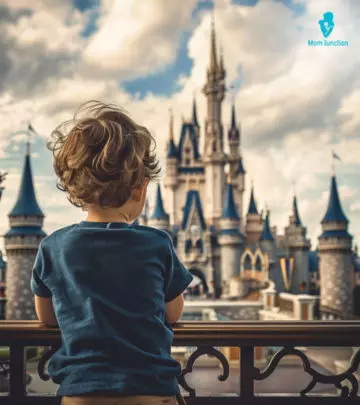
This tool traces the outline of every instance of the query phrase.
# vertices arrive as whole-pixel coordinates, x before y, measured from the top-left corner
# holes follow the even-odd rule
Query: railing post
[[[245,346],[240,348],[240,397],[254,397],[254,347],[250,346]]]
[[[24,347],[21,343],[19,344],[11,344],[10,349],[10,370],[9,393],[10,397],[22,397],[26,395],[25,359],[24,352]]]

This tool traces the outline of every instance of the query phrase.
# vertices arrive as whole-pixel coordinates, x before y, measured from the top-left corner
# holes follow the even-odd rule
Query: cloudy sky
[[[29,119],[40,136],[32,138],[32,159],[38,201],[46,215],[45,231],[49,232],[83,218],[85,213],[69,205],[63,194],[55,188],[56,181],[52,171],[51,156],[45,145],[53,127],[70,117],[79,104],[92,98],[120,104],[136,119],[151,129],[158,143],[158,153],[163,160],[168,131],[168,111],[171,106],[175,114],[176,136],[180,133],[181,116],[190,117],[192,94],[197,94],[200,123],[204,127],[205,99],[201,92],[209,59],[209,37],[212,0],[68,0],[0,0],[0,168],[9,172],[0,210],[0,230],[2,235],[8,227],[7,215],[16,200],[24,157],[26,136],[15,132],[25,129]],[[225,130],[229,125],[231,100],[235,98],[237,117],[242,129],[242,149],[247,175],[245,201],[248,206],[250,179],[254,181],[256,196],[260,209],[267,204],[272,213],[271,220],[281,230],[287,224],[294,181],[299,199],[300,215],[314,244],[320,232],[320,222],[326,209],[331,168],[331,149],[343,159],[335,164],[343,206],[351,222],[350,231],[358,241],[360,237],[360,112],[360,37],[357,31],[360,18],[360,1],[353,0],[215,0],[215,21],[218,41],[223,45],[228,87],[234,86],[224,101],[223,113]],[[334,13],[335,28],[329,39],[348,40],[349,47],[308,47],[308,39],[323,40],[318,22],[326,10]]]

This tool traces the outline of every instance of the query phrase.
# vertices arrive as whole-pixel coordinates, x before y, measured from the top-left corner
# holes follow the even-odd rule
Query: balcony
[[[354,401],[358,403],[358,372],[360,361],[360,349],[356,349],[350,361],[341,361],[341,372],[334,375],[324,373],[309,360],[308,353],[304,348],[310,348],[311,352],[334,347],[347,348],[360,347],[360,322],[352,321],[322,322],[275,322],[248,322],[186,322],[177,324],[174,328],[175,335],[174,346],[196,348],[185,361],[179,381],[187,403],[196,405],[209,404],[254,404],[269,405],[323,403],[334,405]],[[9,377],[9,393],[0,395],[0,404],[15,405],[51,405],[60,404],[60,397],[52,396],[42,396],[27,392],[26,377],[25,347],[37,347],[44,346],[50,349],[38,361],[37,367],[40,378],[44,380],[50,379],[45,371],[45,364],[53,352],[59,346],[61,339],[59,330],[55,328],[47,328],[35,321],[0,321],[0,346],[10,347],[10,359],[0,360],[0,373]],[[219,396],[199,394],[196,382],[190,381],[195,361],[209,354],[213,362],[217,361],[220,367],[216,370],[217,378],[225,384],[229,377],[230,371],[239,373],[239,383],[236,393]],[[287,357],[296,358],[307,377],[306,383],[298,393],[264,394],[257,392],[256,387],[259,382],[273,378],[272,374],[277,372],[280,361],[284,361]],[[257,358],[258,348],[277,347],[278,351],[270,358],[266,366],[260,367]],[[222,348],[235,348],[239,353],[238,358],[229,362]],[[333,395],[313,392],[317,383],[332,387]],[[274,379],[274,387],[284,385],[282,380]]]

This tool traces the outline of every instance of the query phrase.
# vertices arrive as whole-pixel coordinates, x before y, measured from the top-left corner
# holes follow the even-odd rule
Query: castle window
[[[262,270],[262,266],[260,257],[258,255],[256,261],[255,265],[255,269],[258,271],[261,271]]]
[[[185,165],[190,165],[191,161],[188,157],[186,160],[185,158]]]
[[[247,255],[244,262],[244,269],[246,270],[250,270],[252,269],[252,265],[250,256],[248,255]]]
[[[191,150],[191,148],[190,147],[186,147],[185,149],[185,153],[188,154],[190,154]]]

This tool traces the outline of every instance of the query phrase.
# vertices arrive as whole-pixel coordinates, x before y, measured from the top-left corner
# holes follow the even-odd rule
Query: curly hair
[[[59,126],[52,132],[51,139],[47,145],[54,155],[54,169],[58,177],[57,187],[68,194],[68,200],[75,206],[84,208],[87,204],[94,204],[104,207],[121,207],[131,196],[133,190],[143,184],[146,179],[156,180],[160,172],[159,163],[155,154],[155,140],[146,128],[137,124],[121,109],[115,106],[92,100],[79,107],[72,120],[67,121]]]

